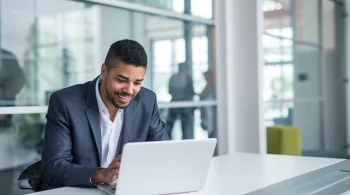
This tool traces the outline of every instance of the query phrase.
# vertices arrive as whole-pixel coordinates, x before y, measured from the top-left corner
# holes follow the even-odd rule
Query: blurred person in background
[[[20,92],[23,87],[25,83],[25,78],[24,73],[20,66],[16,57],[10,52],[4,49],[1,49],[0,75],[0,107],[4,107],[15,106],[16,95]],[[0,131],[4,131],[12,126],[12,115],[0,115]]]
[[[192,101],[195,94],[193,85],[193,81],[190,73],[190,69],[187,63],[180,63],[178,73],[172,75],[169,81],[169,93],[172,97],[171,102],[181,101]],[[188,108],[170,108],[168,112],[168,116],[166,122],[168,128],[167,128],[169,132],[169,136],[171,136],[174,124],[177,119],[181,119],[182,137],[184,139],[194,139],[194,108],[190,107]]]
[[[208,137],[211,138],[213,137],[214,127],[214,123],[213,125],[214,119],[214,108],[213,106],[209,106],[207,107],[200,107],[201,115],[201,124],[202,129],[208,131]],[[210,71],[205,72],[204,75],[205,78],[207,83],[206,85],[200,94],[200,100],[214,100],[214,90],[213,75],[212,71],[208,70]]]

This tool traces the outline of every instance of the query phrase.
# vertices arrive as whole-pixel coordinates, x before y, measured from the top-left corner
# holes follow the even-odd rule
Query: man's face
[[[137,67],[131,64],[127,64],[119,60],[117,66],[108,70],[104,63],[102,66],[101,72],[102,78],[102,86],[100,87],[105,87],[107,97],[107,101],[111,103],[117,108],[124,108],[128,106],[130,102],[137,94],[140,91],[142,82],[143,81],[146,70],[144,67]]]

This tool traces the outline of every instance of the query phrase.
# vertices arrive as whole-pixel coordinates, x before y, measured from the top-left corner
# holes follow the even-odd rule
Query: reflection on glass
[[[45,0],[30,1],[26,1],[25,6],[21,6],[21,0],[2,0],[1,13],[1,26],[1,47],[14,53],[20,66],[23,70],[26,79],[26,83],[16,95],[16,105],[30,106],[47,105],[48,99],[53,92],[62,88],[94,79],[98,75],[106,53],[111,43],[121,39],[128,38],[136,40],[144,46],[149,56],[149,65],[143,86],[155,91],[160,102],[168,102],[172,99],[168,89],[170,77],[178,71],[178,64],[186,61],[184,26],[183,21],[176,20],[104,6],[72,1],[53,0],[49,2]],[[192,42],[192,48],[193,64],[190,63],[194,89],[198,95],[203,89],[206,83],[203,73],[209,69],[208,60],[208,39],[205,25],[193,25]],[[11,35],[19,30],[13,27],[11,20],[21,21],[25,27],[16,37]],[[12,12],[23,13],[21,17],[13,17]],[[0,79],[0,86],[4,85],[4,81]],[[123,18],[123,20],[114,20],[114,18]],[[17,72],[17,77],[20,78],[20,72]]]
[[[263,39],[264,53],[265,63],[278,62],[284,61],[285,62],[289,62],[294,59],[293,58],[292,47],[293,49],[293,41],[291,40],[292,36],[292,28],[288,27],[284,28],[276,29],[268,29],[264,31],[267,32],[263,35]]]
[[[190,7],[186,9],[190,10],[190,14],[196,16],[205,18],[210,19],[212,18],[212,0],[123,0],[129,2],[136,3],[149,6],[173,11],[183,13],[185,12],[185,7],[187,6]],[[187,2],[187,4],[184,3]]]
[[[215,113],[214,110],[215,106],[210,106],[212,107],[198,107],[194,109],[193,110],[193,135],[195,139],[205,139],[209,137],[213,137],[215,133],[215,129],[214,118]],[[181,120],[176,120],[173,125],[173,129],[171,133],[171,136],[173,140],[180,140],[184,138],[182,127]],[[166,121],[168,116],[169,108],[160,108],[160,112],[162,120]]]
[[[264,73],[264,91],[263,98],[265,102],[265,113],[264,117],[266,126],[277,124],[292,125],[292,121],[294,90],[294,66],[293,62],[294,58],[293,49],[294,45],[293,40],[293,30],[290,26],[290,1],[278,1],[278,6],[281,5],[280,9],[265,10],[265,20],[266,18],[265,33],[263,36],[264,58],[265,62]],[[269,5],[271,8],[276,5],[271,0]],[[268,3],[266,3],[265,8],[267,8]]]
[[[319,42],[319,37],[320,33],[319,30],[320,20],[319,9],[321,1],[315,0],[303,1],[305,0],[295,0],[295,15],[298,16],[295,26],[295,39],[299,40],[303,40],[316,43]]]
[[[322,102],[315,101],[311,102],[300,102],[296,100],[294,103],[293,112],[293,118],[292,116],[293,125],[298,127],[301,129],[302,143],[302,150],[314,150],[320,147],[322,142],[321,137],[323,133],[322,130],[323,129],[322,124],[323,119],[322,112]]]
[[[265,110],[265,120],[267,124],[287,124],[291,124],[291,119],[286,119],[290,122],[281,122],[281,120],[277,121],[277,123],[275,119],[283,118],[287,117],[291,114],[291,110],[293,106],[291,102],[294,97],[293,78],[293,66],[290,64],[284,64],[282,65],[273,65],[265,66],[264,71],[264,98],[266,107]]]
[[[171,95],[168,90],[169,81],[170,77],[178,71],[178,64],[186,61],[185,42],[184,38],[180,38],[173,39],[170,38],[168,39],[155,40],[153,43],[153,49],[152,51],[154,63],[152,71],[153,71],[153,88],[157,94],[159,102],[169,102],[171,99]],[[206,35],[207,27],[202,25],[193,26],[192,51],[192,64],[190,64],[193,82],[194,91],[198,94],[202,91],[206,84],[204,73],[210,69],[208,59],[209,52],[208,47],[208,38]],[[178,32],[179,35],[183,36],[183,32]],[[195,98],[196,101],[198,98]]]
[[[9,51],[1,49],[0,54],[0,60],[1,58],[0,65],[0,107],[7,106],[15,106],[15,99],[17,95],[23,87],[25,83],[25,76],[22,69],[19,64],[17,58]],[[0,132],[3,132],[12,127],[12,115],[0,114]]]
[[[207,130],[208,132],[208,137],[212,138],[213,136],[214,138],[214,130],[215,126],[214,121],[214,112],[215,114],[214,106],[211,106],[207,107],[202,107],[200,108],[201,116],[201,126],[202,128]],[[201,100],[214,100],[214,76],[212,71],[207,71],[204,75],[206,80],[206,84],[200,95],[199,94]]]
[[[11,115],[11,126],[0,126],[0,166],[1,194],[16,195],[26,193],[30,193],[33,191],[22,191],[17,186],[17,179],[19,175],[24,169],[24,168],[41,159],[42,144],[45,120],[44,114],[25,114],[21,115]]]
[[[171,96],[171,102],[180,101],[192,101],[195,94],[193,86],[193,82],[192,78],[190,74],[190,66],[186,63],[180,63],[179,66],[178,72],[171,76],[169,83],[169,93]],[[166,122],[169,131],[169,135],[172,135],[172,131],[174,123],[179,118],[181,121],[183,139],[193,139],[194,137],[193,126],[194,108],[170,108],[168,112],[168,116]]]

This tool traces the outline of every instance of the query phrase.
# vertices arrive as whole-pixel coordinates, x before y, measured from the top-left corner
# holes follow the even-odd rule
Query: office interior
[[[40,160],[46,119],[45,115],[50,94],[59,89],[94,79],[99,75],[101,65],[111,43],[121,39],[134,39],[144,46],[148,55],[149,62],[143,86],[156,92],[161,117],[171,128],[170,136],[173,140],[218,138],[218,143],[215,155],[224,155],[237,152],[343,158],[350,158],[350,88],[349,84],[350,66],[349,50],[350,46],[350,1],[342,0],[260,0],[254,1],[232,0],[79,0],[0,0],[0,140],[0,185],[5,194],[21,194],[31,192],[18,189],[17,177],[29,165]],[[172,78],[180,74],[188,74],[193,84],[193,96],[172,102],[172,97],[182,95],[168,93]],[[277,148],[268,131],[293,131],[284,135],[293,153],[285,153]],[[185,72],[179,71],[179,65],[184,61],[189,67]]]

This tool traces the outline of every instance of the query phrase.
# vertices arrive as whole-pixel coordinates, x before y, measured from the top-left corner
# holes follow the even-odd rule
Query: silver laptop
[[[133,195],[142,194],[158,194],[181,193],[197,191],[202,189],[206,179],[207,174],[217,141],[216,139],[208,139],[204,140],[191,140],[169,141],[149,142],[129,143],[124,146],[119,175],[116,184],[106,185],[98,185],[98,188],[112,195],[120,195],[129,194]]]

